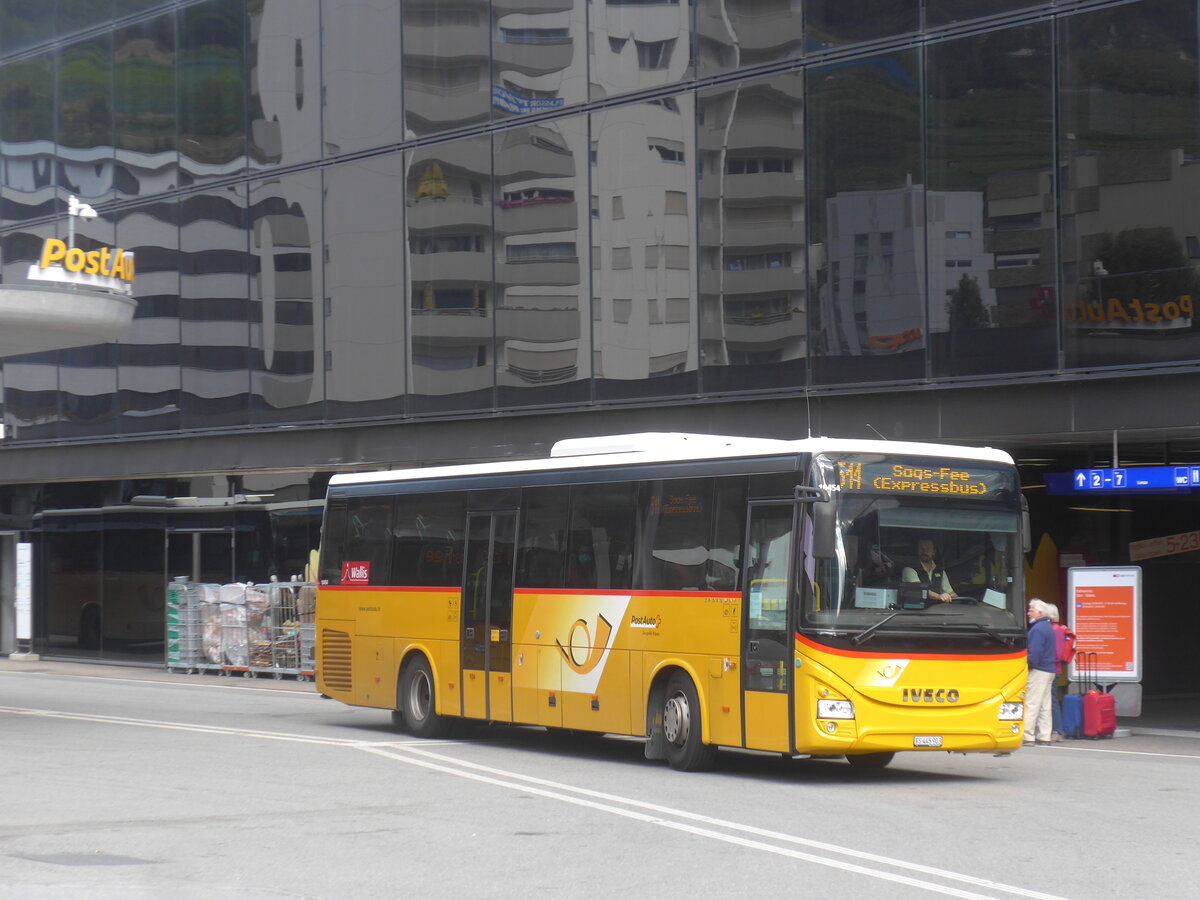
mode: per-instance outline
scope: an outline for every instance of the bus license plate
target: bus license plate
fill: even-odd
[[[943,741],[942,736],[924,735],[920,735],[913,738],[913,747],[940,748]]]

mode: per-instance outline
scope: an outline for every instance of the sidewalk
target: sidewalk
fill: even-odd
[[[302,682],[293,677],[275,678],[269,675],[246,678],[240,674],[226,675],[218,673],[190,674],[169,672],[161,665],[137,665],[53,659],[30,660],[0,656],[0,670],[53,675],[71,675],[126,680],[185,683],[216,684],[231,687],[261,688],[269,686],[273,689],[315,693],[317,688],[312,680]]]

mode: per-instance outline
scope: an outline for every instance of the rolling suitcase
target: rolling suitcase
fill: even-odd
[[[1112,694],[1100,690],[1096,678],[1098,670],[1098,653],[1077,654],[1083,657],[1085,678],[1083,700],[1083,736],[1094,739],[1113,736],[1116,726],[1115,701]]]
[[[1065,738],[1076,739],[1082,737],[1083,725],[1083,694],[1068,692],[1062,699],[1062,717],[1061,721],[1062,733]]]

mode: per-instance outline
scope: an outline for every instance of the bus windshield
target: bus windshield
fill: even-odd
[[[975,635],[980,641],[1009,644],[1024,633],[1019,491],[1012,468],[965,460],[897,458],[860,454],[818,457],[814,460],[816,483],[828,488],[834,500],[836,529],[832,546],[807,555],[807,581],[812,589],[804,592],[801,629],[853,634],[860,640],[883,631],[952,631]]]

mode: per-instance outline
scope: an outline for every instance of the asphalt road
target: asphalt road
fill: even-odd
[[[392,730],[387,712],[349,708],[319,697],[308,684],[88,668],[4,663],[0,680],[0,898],[250,898],[586,896],[590,897],[1067,898],[1194,897],[1200,883],[1200,740],[1171,736],[1137,736],[1024,750],[1012,756],[905,754],[883,772],[863,773],[835,760],[786,761],[772,756],[726,753],[713,773],[682,774],[643,759],[640,744],[628,740],[550,735],[539,729],[475,726],[449,741],[419,741]]]

